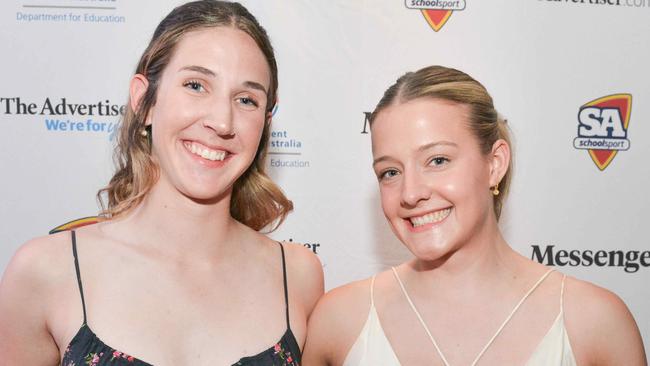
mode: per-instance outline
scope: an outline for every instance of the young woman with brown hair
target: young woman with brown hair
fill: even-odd
[[[116,156],[119,168],[107,187],[99,193],[109,201],[99,224],[32,240],[21,247],[8,266],[0,287],[0,352],[3,365],[231,365],[300,365],[300,347],[306,338],[306,320],[323,290],[321,265],[314,255],[300,245],[281,245],[258,232],[263,228],[278,225],[292,208],[291,203],[264,172],[264,160],[278,81],[275,57],[266,32],[242,5],[235,3],[205,0],[178,6],[159,24],[131,79],[129,108],[122,123]]]

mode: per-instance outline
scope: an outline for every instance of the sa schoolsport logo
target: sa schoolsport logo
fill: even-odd
[[[437,32],[444,26],[454,11],[458,10],[459,11],[465,9],[466,4],[465,0],[405,0],[405,6],[409,9],[417,9],[421,11],[424,17],[433,30]]]
[[[602,171],[609,165],[619,151],[624,151],[630,149],[630,142],[627,135],[631,112],[632,94],[613,94],[596,99],[586,103],[580,109],[578,115],[578,133],[573,144],[576,149],[588,150],[590,156],[598,168]]]

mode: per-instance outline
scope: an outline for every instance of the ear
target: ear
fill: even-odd
[[[129,93],[130,101],[130,105],[133,111],[137,111],[143,97],[148,88],[149,83],[147,79],[144,75],[140,74],[135,74],[132,78],[130,84]]]
[[[273,116],[273,113],[270,111],[266,113],[265,123],[267,126],[271,124]]]
[[[506,173],[510,163],[510,148],[507,142],[503,139],[499,139],[493,144],[492,149],[489,155],[490,169],[490,177],[489,182],[491,188],[501,181]]]

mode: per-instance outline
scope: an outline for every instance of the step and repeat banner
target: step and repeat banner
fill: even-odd
[[[243,2],[269,32],[277,53],[280,75],[279,104],[274,116],[268,163],[269,172],[294,202],[295,210],[272,238],[302,243],[319,256],[324,267],[327,289],[365,277],[408,259],[410,255],[394,237],[381,212],[377,183],[372,171],[368,117],[386,88],[402,74],[434,63],[461,69],[482,82],[492,94],[497,108],[507,119],[514,135],[515,169],[513,187],[500,225],[508,241],[522,255],[616,292],[629,306],[641,329],[646,348],[650,350],[650,210],[650,78],[650,0],[248,0]],[[0,207],[0,270],[4,269],[15,250],[25,241],[67,221],[97,214],[96,191],[107,183],[113,169],[111,153],[127,97],[129,79],[159,20],[181,1],[171,0],[5,0],[0,3],[0,41],[3,48],[0,71],[0,151],[2,203]]]

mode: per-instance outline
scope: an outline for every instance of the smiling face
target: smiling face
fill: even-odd
[[[146,123],[152,125],[152,154],[160,169],[160,177],[157,183],[173,187],[182,194],[196,200],[210,200],[230,195],[233,184],[249,166],[253,160],[260,141],[265,121],[267,97],[270,81],[270,72],[268,64],[262,52],[251,37],[244,32],[231,27],[217,27],[193,31],[183,36],[176,46],[173,55],[160,78],[155,105],[150,109]],[[136,95],[143,86],[146,90],[146,78],[135,76],[131,93]],[[143,84],[139,89],[138,83]]]
[[[378,178],[383,211],[397,237],[421,260],[433,261],[452,253],[474,238],[488,225],[496,225],[490,189],[501,177],[490,154],[486,155],[481,153],[477,139],[468,126],[468,107],[459,104],[430,98],[421,98],[402,103],[394,103],[381,110],[374,120],[371,131],[374,163],[373,168]]]

